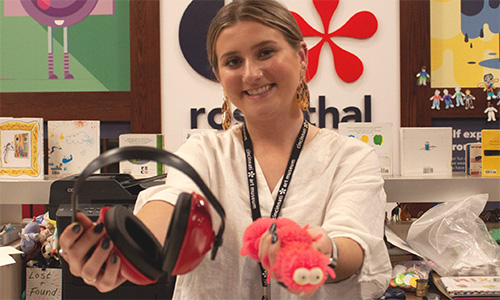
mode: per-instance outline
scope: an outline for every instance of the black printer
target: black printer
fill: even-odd
[[[96,221],[102,208],[106,206],[123,205],[132,211],[139,192],[153,185],[161,184],[161,181],[152,181],[153,178],[137,179],[128,174],[93,174],[82,184],[79,195],[79,210],[83,212],[92,220]],[[166,274],[153,285],[141,286],[126,282],[116,289],[108,293],[100,293],[95,287],[86,285],[81,278],[71,275],[68,264],[62,260],[62,299],[171,299],[176,278]],[[72,210],[71,205],[71,197],[73,186],[77,178],[77,174],[57,180],[51,184],[49,202],[49,215],[50,219],[56,220],[59,234],[71,223]]]

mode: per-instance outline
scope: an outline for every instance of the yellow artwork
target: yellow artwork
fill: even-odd
[[[38,122],[29,122],[25,123],[21,121],[12,121],[0,124],[0,140],[1,150],[0,175],[7,175],[14,176],[25,175],[35,177],[43,176],[43,167],[39,162],[39,152],[44,150],[39,148],[39,136],[40,128]]]
[[[431,88],[448,88],[453,87],[474,88],[482,81],[485,74],[491,73],[496,78],[500,78],[499,39],[500,7],[493,7],[489,6],[490,1],[430,0],[430,23],[431,30],[430,34],[431,60]]]

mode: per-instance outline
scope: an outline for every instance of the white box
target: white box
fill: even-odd
[[[13,247],[0,247],[0,299],[20,299],[23,288],[22,283],[23,265],[23,252],[18,250]]]
[[[43,179],[44,175],[44,149],[43,145],[44,135],[42,118],[0,118],[0,178],[5,179]]]
[[[400,164],[402,176],[437,175],[441,175],[452,176],[452,127],[404,127],[400,129],[400,156],[401,162]]]
[[[141,160],[125,160],[119,162],[120,172],[130,174],[135,178],[145,178],[164,174],[164,165],[155,161]],[[145,146],[160,149],[164,149],[164,139],[162,134],[121,134],[119,137],[119,147],[132,146]]]
[[[372,123],[350,122],[341,122],[339,125],[339,134],[355,138],[360,140],[373,147],[379,159],[380,165],[380,170],[382,175],[393,175],[393,165],[392,161],[393,157],[392,152],[393,145],[392,127],[392,123]]]
[[[72,175],[81,173],[86,166],[94,159],[100,155],[100,121],[75,121],[48,121],[48,160],[49,178],[54,179],[61,178]]]

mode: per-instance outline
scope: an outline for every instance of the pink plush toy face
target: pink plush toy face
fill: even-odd
[[[78,23],[87,17],[92,11],[97,3],[98,0],[20,0],[22,5],[28,14],[36,21],[44,25],[54,27],[67,27]]]
[[[258,255],[258,248],[261,235],[270,228],[273,223],[276,223],[278,237],[281,242],[281,248],[276,256],[276,260],[269,270],[269,274],[275,274],[288,289],[295,292],[312,291],[318,289],[325,281],[329,275],[335,279],[335,271],[328,266],[329,259],[318,250],[312,248],[311,243],[319,237],[311,237],[307,230],[307,226],[302,228],[292,220],[284,218],[273,219],[267,218],[260,218],[252,223],[245,231],[243,238],[243,245],[240,252],[241,256],[248,256],[253,259],[260,262]],[[266,280],[270,281],[271,275]]]
[[[299,286],[305,286],[309,285],[312,286],[316,286],[322,283],[325,277],[322,270],[318,267],[315,267],[311,269],[305,268],[299,268],[295,269],[294,273],[292,278],[294,283],[295,284]]]
[[[274,272],[289,289],[293,291],[310,291],[315,290],[321,286],[325,281],[330,273],[333,279],[336,276],[333,270],[327,266],[329,261],[321,252],[303,243],[291,242],[281,249],[276,258],[276,262],[271,268],[270,273]]]

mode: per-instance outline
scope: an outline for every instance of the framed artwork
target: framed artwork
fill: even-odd
[[[98,91],[63,91],[31,92],[12,92],[0,91],[0,116],[17,117],[39,117],[45,120],[98,120],[104,123],[130,123],[130,131],[134,133],[153,132],[161,132],[160,66],[159,25],[159,0],[142,1],[138,0],[128,0],[128,9],[126,13],[129,18],[129,42],[119,47],[128,47],[126,53],[130,53],[129,67],[125,65],[124,69],[130,68],[130,74],[127,78],[128,84],[111,89]],[[61,72],[55,81],[75,81],[79,78],[71,79]],[[47,51],[45,47],[40,53],[34,55],[43,55],[47,59]],[[112,68],[111,72],[122,74],[123,70]],[[124,1],[115,1],[115,4],[123,5]],[[108,80],[118,77],[110,74]],[[97,77],[102,82],[104,82],[103,76]],[[71,35],[71,25],[68,30]],[[115,43],[121,43],[120,38]],[[50,64],[48,70],[50,74]]]
[[[43,121],[41,118],[35,119],[24,118],[14,119],[6,119],[0,119],[0,145],[1,149],[0,178],[10,177],[15,178],[25,178],[42,179],[44,174],[43,169]]]
[[[452,0],[448,1],[428,0],[411,1],[407,0],[400,0],[401,102],[401,127],[431,127],[436,120],[450,119],[463,120],[475,120],[479,127],[498,128],[498,120],[488,122],[486,110],[490,105],[499,109],[500,102],[497,95],[490,99],[487,93],[487,85],[497,93],[496,86],[500,87],[497,81],[500,76],[499,41],[500,7],[490,6],[491,1],[479,0]],[[487,74],[491,74],[493,80],[486,83]],[[460,103],[458,97],[464,102]]]

